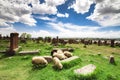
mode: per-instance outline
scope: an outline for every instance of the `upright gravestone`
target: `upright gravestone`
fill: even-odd
[[[98,46],[101,46],[101,40],[98,40]]]
[[[0,33],[0,39],[2,39],[2,35]]]
[[[107,40],[104,40],[104,45],[107,45]]]
[[[7,55],[14,55],[15,53],[15,49],[18,48],[18,35],[20,34],[16,33],[11,33],[10,36],[10,48],[8,52],[7,51]]]
[[[111,40],[111,47],[114,47],[114,44],[115,40]]]

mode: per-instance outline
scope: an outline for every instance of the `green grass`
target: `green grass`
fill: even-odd
[[[18,53],[14,56],[10,57],[6,56],[3,56],[5,55],[0,53],[0,80],[120,80],[120,48],[118,47],[112,48],[108,46],[104,46],[90,45],[86,47],[88,48],[83,48],[83,44],[68,44],[64,46],[63,45],[57,46],[60,47],[74,48],[75,50],[73,53],[73,55],[81,57],[80,58],[80,60],[76,60],[67,65],[65,63],[65,68],[62,70],[55,70],[53,67],[53,63],[49,63],[46,67],[42,68],[34,68],[31,66],[33,66],[31,62],[32,57],[36,55],[30,55],[22,56],[18,55]],[[38,44],[31,41],[28,41],[27,44],[23,44],[19,43],[19,46],[23,46],[21,50],[36,50],[40,49],[40,51],[38,55],[50,55],[51,49],[55,47],[49,44],[50,43],[45,43],[41,42]],[[95,74],[87,76],[77,76],[73,74],[74,69],[80,68],[88,64],[92,64],[96,65],[97,68]],[[2,44],[2,48],[0,45],[0,50],[5,50],[9,43],[10,42],[2,40],[4,41],[0,41],[0,44]],[[113,55],[116,57],[115,58],[116,65],[111,64],[110,65],[108,56]],[[99,52],[102,55],[98,55]],[[69,67],[71,68],[68,68]]]

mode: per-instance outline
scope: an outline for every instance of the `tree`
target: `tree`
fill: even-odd
[[[23,33],[22,33],[20,37],[23,39],[30,39],[31,38],[31,34]]]

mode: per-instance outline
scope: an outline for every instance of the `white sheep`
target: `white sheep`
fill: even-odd
[[[40,56],[36,56],[32,58],[32,64],[35,65],[47,65],[48,64],[47,60],[43,57]]]
[[[55,53],[54,52],[53,57],[57,57],[58,59],[63,60],[67,58],[64,54]]]
[[[58,68],[58,69],[62,69],[63,67],[63,66],[60,61],[57,57],[55,57],[53,58],[54,66]]]
[[[60,49],[58,49],[57,52],[59,54],[63,54],[63,51]]]
[[[73,56],[71,52],[68,51],[64,51],[64,55],[68,57],[68,58]]]

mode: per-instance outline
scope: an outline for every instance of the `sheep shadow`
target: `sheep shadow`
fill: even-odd
[[[33,71],[37,70],[41,70],[47,66],[48,65],[33,65],[32,68]]]

